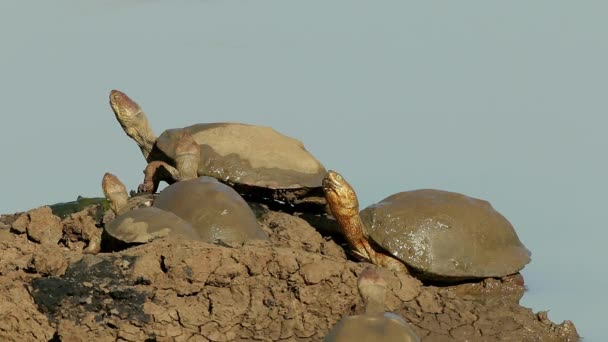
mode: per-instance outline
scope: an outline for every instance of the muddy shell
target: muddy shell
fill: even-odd
[[[530,260],[531,253],[520,241],[512,225],[486,201],[447,191],[424,189],[399,193],[388,197],[376,204],[369,206],[361,212],[361,218],[369,236],[377,244],[402,261],[421,276],[428,279],[445,280],[455,280],[506,276],[520,271]]]
[[[132,210],[118,216],[105,227],[105,232],[113,238],[125,243],[146,243],[158,238],[168,237],[177,238],[182,238],[196,240],[200,239],[191,224],[182,219],[173,213],[153,207],[146,207]]]
[[[153,206],[173,213],[191,224],[203,241],[214,243],[225,243],[229,244],[238,243],[253,239],[267,240],[268,238],[259,225],[255,216],[245,200],[233,189],[214,178],[205,176],[195,179],[178,182],[164,189],[156,198]]]
[[[321,183],[326,171],[323,165],[308,152],[300,141],[282,134],[269,127],[251,125],[236,123],[212,123],[208,124],[198,124],[183,128],[165,130],[157,140],[152,153],[152,159],[163,160],[171,164],[175,157],[175,146],[184,131],[192,135],[201,148],[201,159],[198,175],[214,177],[232,186],[239,185],[262,188],[298,191],[303,192],[298,196],[306,196],[306,189],[316,189],[322,197]]]
[[[324,339],[324,342],[340,342],[359,341],[364,342],[368,341],[401,342],[419,342],[420,340],[411,327],[407,324],[403,318],[392,313],[387,313],[383,314],[373,315],[366,314],[346,317],[339,321]]]

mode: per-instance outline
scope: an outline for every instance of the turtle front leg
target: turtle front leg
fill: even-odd
[[[150,192],[154,193],[157,191],[160,181],[163,180],[170,184],[179,181],[193,179],[198,176],[198,168],[200,160],[200,147],[189,133],[183,132],[176,145],[175,151],[176,155],[175,160],[176,168],[163,161],[153,161],[149,163],[144,171],[144,182],[137,188],[141,192]]]
[[[354,229],[346,230],[343,229],[345,236],[354,253],[361,258],[376,265],[395,271],[409,273],[409,271],[404,263],[390,255],[373,247],[366,236],[362,232],[362,223],[359,221],[351,225],[357,228],[355,233]]]
[[[150,193],[155,193],[158,189],[160,181],[165,181],[170,184],[171,184],[180,180],[180,175],[178,170],[170,165],[163,161],[151,161],[146,167],[144,171],[144,179],[143,183],[139,185],[138,190],[139,192]]]
[[[175,160],[176,168],[180,176],[180,180],[186,180],[198,178],[198,171],[201,158],[200,146],[195,140],[193,136],[185,131],[183,131],[182,135],[176,143],[175,152]]]
[[[403,272],[408,274],[410,273],[404,263],[397,259],[387,254],[379,252],[375,252],[375,255],[371,258],[373,258],[372,262],[375,264],[397,272]]]

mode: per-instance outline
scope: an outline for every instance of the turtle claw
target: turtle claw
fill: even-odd
[[[164,181],[170,184],[180,180],[180,175],[178,170],[172,166],[163,161],[151,161],[146,167],[144,171],[144,179],[143,184],[138,185],[138,191],[145,193],[155,193],[158,189],[160,181]]]
[[[153,192],[153,184],[149,184],[143,183],[141,184],[139,184],[137,191],[135,194],[136,195],[152,194]]]

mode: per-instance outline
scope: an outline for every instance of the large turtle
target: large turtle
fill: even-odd
[[[180,140],[193,138],[200,147],[200,162],[196,170],[198,175],[214,177],[233,187],[242,195],[258,199],[282,201],[294,205],[301,203],[313,203],[324,204],[321,182],[326,171],[322,164],[309,153],[300,141],[282,134],[269,127],[250,125],[238,123],[216,123],[198,124],[182,128],[166,130],[157,138],[150,127],[146,117],[140,106],[125,94],[117,90],[112,90],[110,94],[110,103],[117,119],[129,137],[135,140],[149,164],[144,172],[145,180],[139,190],[146,192],[155,192],[161,180],[171,183],[181,180],[179,173],[175,172],[175,167],[178,156],[176,149]]]
[[[348,316],[341,319],[332,329],[324,339],[325,342],[348,342],[352,341],[369,342],[383,341],[388,342],[419,342],[419,338],[405,320],[400,316],[390,312],[385,312],[384,303],[387,283],[376,270],[369,268],[360,273],[357,284],[360,294],[365,304],[365,313],[361,315]]]
[[[329,170],[323,182],[328,204],[352,250],[362,258],[394,270],[411,271],[420,278],[443,281],[455,281],[469,279],[506,276],[519,272],[530,260],[530,252],[520,241],[512,225],[486,201],[451,192],[428,189],[403,192],[390,196],[359,213],[358,199],[352,187],[340,174]]]

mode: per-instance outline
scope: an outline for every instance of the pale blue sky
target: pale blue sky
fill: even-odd
[[[0,84],[4,191],[0,199],[0,212],[6,213],[84,196],[101,195],[100,180],[106,170],[115,173],[132,189],[141,181],[144,160],[135,144],[122,132],[107,102],[108,91],[122,89],[142,105],[157,135],[164,129],[202,122],[233,121],[267,125],[301,140],[327,167],[340,171],[357,188],[363,207],[399,191],[428,187],[456,191],[488,200],[514,224],[521,239],[533,253],[533,261],[523,272],[530,290],[522,302],[536,310],[549,309],[551,320],[572,319],[587,341],[600,341],[608,281],[605,271],[607,228],[605,213],[608,164],[605,157],[608,67],[608,1],[426,1],[422,2],[338,0],[106,1],[3,1],[0,5]]]

